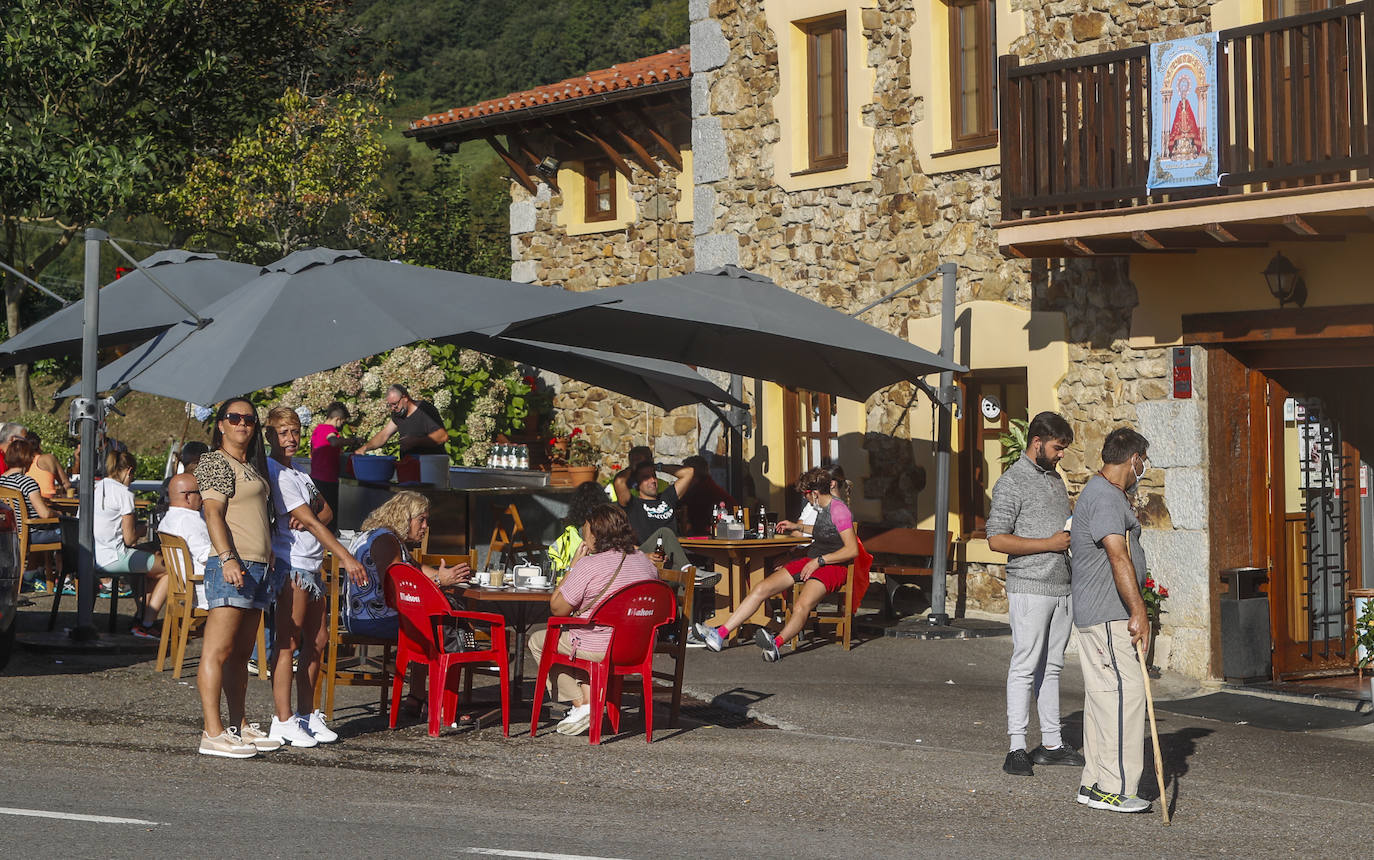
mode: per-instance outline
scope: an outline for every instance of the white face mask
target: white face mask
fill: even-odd
[[[1138,473],[1133,469],[1132,473],[1134,479],[1134,483],[1138,483],[1143,477],[1146,471],[1145,460],[1142,458],[1139,472]]]

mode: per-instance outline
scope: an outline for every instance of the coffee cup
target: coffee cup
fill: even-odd
[[[527,580],[529,587],[536,588],[547,588],[549,585],[549,580],[547,576],[541,575],[535,575],[537,576],[532,576]]]
[[[480,571],[475,574],[475,579],[478,586],[483,587],[487,587],[491,585],[492,575],[490,571]]]

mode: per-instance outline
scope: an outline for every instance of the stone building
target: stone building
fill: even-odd
[[[691,70],[673,74],[671,139],[682,165],[654,149],[661,175],[629,157],[633,128],[619,138],[634,216],[605,230],[577,223],[576,162],[570,148],[553,186],[516,179],[512,219],[513,270],[524,279],[585,288],[734,263],[842,311],[856,312],[947,261],[957,262],[961,411],[956,425],[955,568],[948,593],[960,606],[1004,612],[1000,556],[988,549],[981,527],[1009,422],[1048,408],[1063,413],[1078,435],[1062,466],[1074,493],[1099,466],[1101,441],[1114,426],[1132,424],[1151,440],[1150,467],[1138,493],[1152,575],[1170,588],[1157,663],[1199,677],[1223,676],[1221,568],[1265,568],[1273,647],[1267,673],[1279,678],[1350,669],[1354,661],[1351,592],[1374,577],[1362,399],[1350,396],[1374,364],[1374,307],[1368,303],[1371,203],[1366,1],[1296,15],[1290,0],[1200,0],[1194,3],[1032,3],[1010,0],[690,0],[691,48],[671,55]],[[754,404],[750,464],[758,492],[781,506],[788,477],[814,463],[837,458],[855,484],[853,507],[861,521],[931,527],[933,406],[901,384],[859,403],[758,383],[745,387]],[[1217,33],[1221,184],[1211,189],[1147,190],[1149,43],[1204,33]],[[921,281],[865,312],[863,320],[933,350],[938,347],[939,285]],[[609,434],[646,435],[670,447],[713,445],[697,415],[651,416],[651,428],[624,414]],[[447,128],[477,121],[449,113],[418,122],[411,133],[442,146]],[[585,409],[587,394],[568,384],[562,402]],[[524,172],[544,153],[530,147]]]

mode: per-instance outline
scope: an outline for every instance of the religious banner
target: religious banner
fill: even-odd
[[[1152,44],[1150,48],[1151,134],[1148,189],[1214,185],[1218,180],[1216,57],[1218,41],[1215,33],[1211,33]]]

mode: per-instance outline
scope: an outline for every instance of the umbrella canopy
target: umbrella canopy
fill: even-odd
[[[139,269],[105,285],[100,294],[99,345],[103,347],[142,341],[158,331],[186,319],[187,313],[164,293]],[[260,267],[221,259],[214,254],[169,250],[156,253],[139,262],[183,301],[198,312],[257,275]],[[78,354],[81,348],[84,302],[78,301],[42,320],[0,344],[0,367],[66,354]]]
[[[134,390],[200,403],[214,403],[419,340],[436,338],[475,329],[498,328],[538,316],[559,314],[607,299],[601,297],[367,258],[357,251],[319,248],[292,254],[262,269],[263,273],[205,309],[212,322],[202,328],[183,321],[100,370],[97,387],[104,392],[126,384]]]
[[[472,334],[466,334],[444,340],[488,354],[531,365],[625,395],[667,410],[688,404],[721,402],[743,407],[744,404],[688,366],[680,363],[591,349]]]
[[[612,344],[621,352],[708,367],[861,401],[885,386],[944,370],[963,371],[962,367],[881,330],[776,285],[772,280],[728,265],[719,269],[592,291],[606,303],[586,307],[557,318],[526,321],[484,334],[592,348]]]

